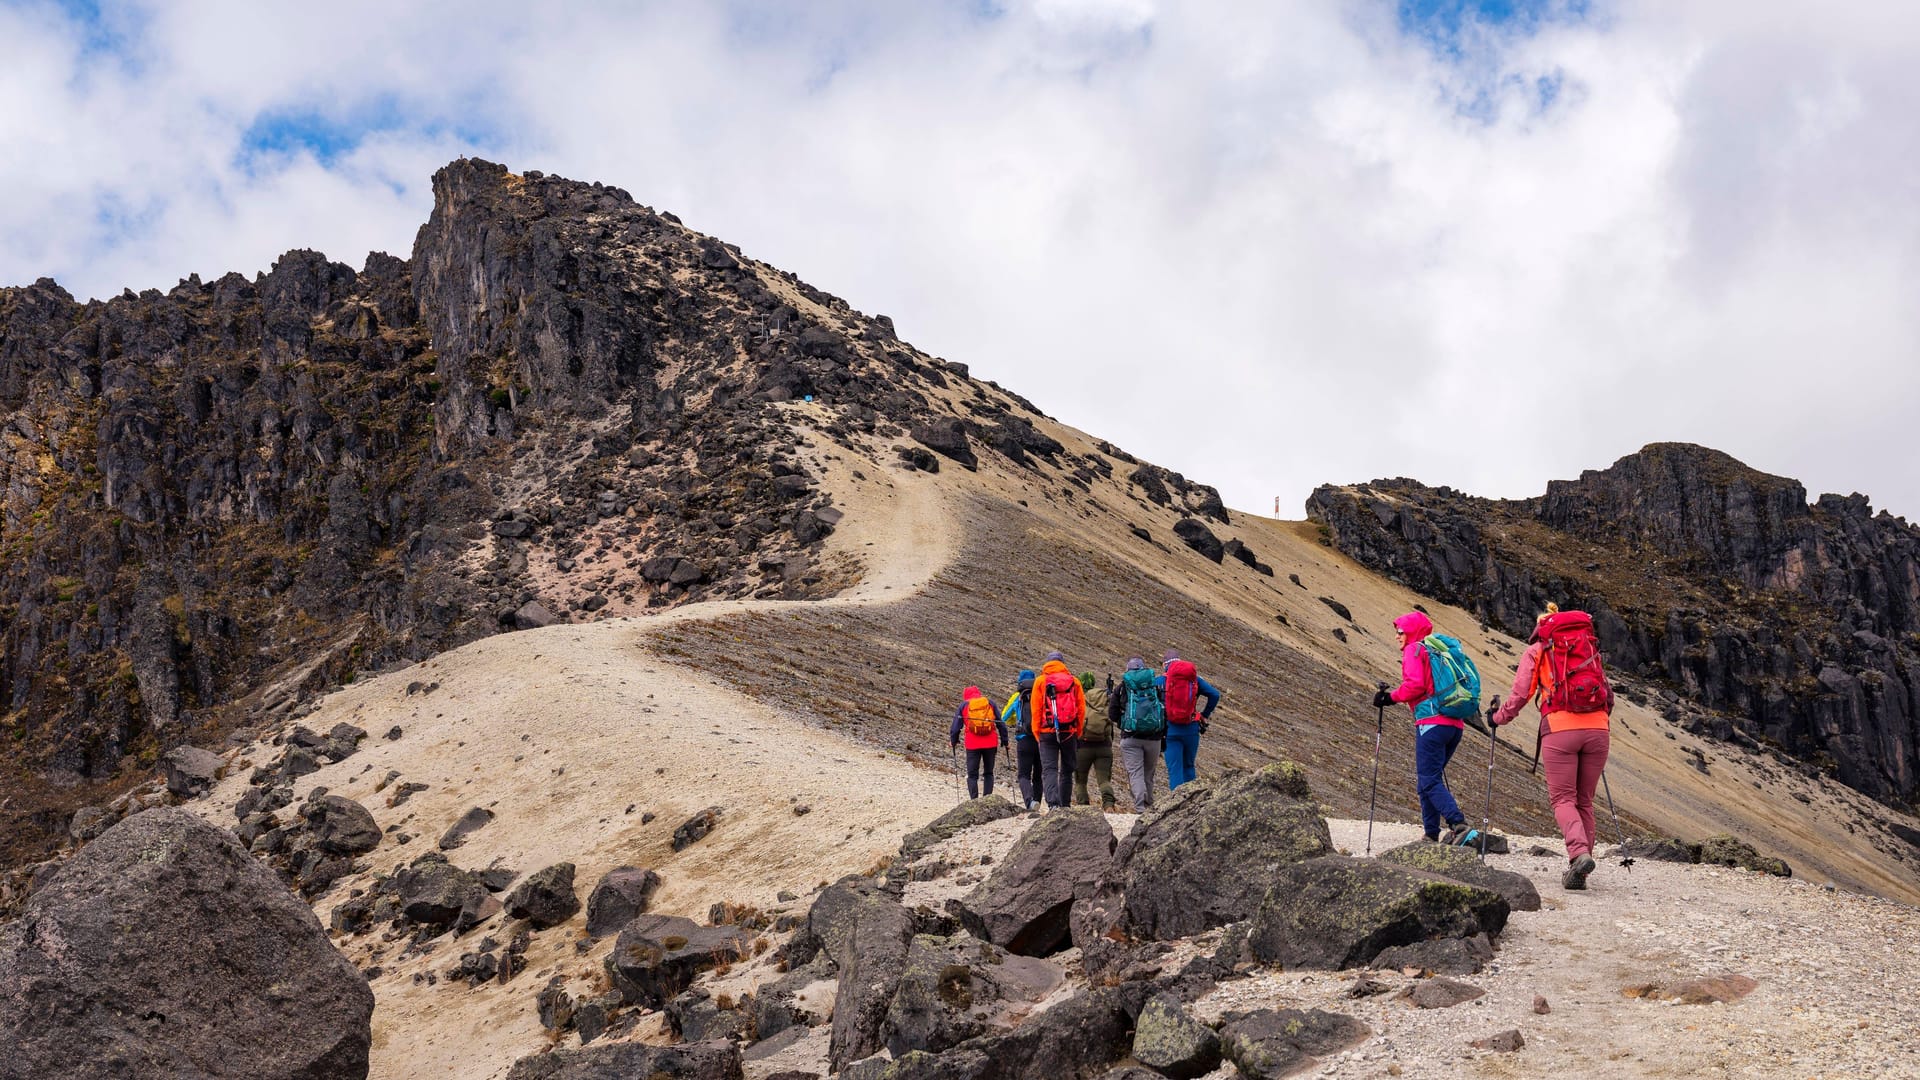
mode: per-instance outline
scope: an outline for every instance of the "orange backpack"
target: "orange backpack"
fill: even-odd
[[[964,721],[967,733],[979,739],[995,735],[995,714],[992,702],[982,695],[967,700],[964,712]]]

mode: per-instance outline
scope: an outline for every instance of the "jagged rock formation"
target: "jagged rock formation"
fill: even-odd
[[[239,701],[279,719],[312,690],[499,631],[709,598],[826,596],[849,580],[817,555],[843,514],[819,488],[817,440],[894,439],[903,461],[936,470],[939,457],[971,467],[992,454],[1019,468],[1045,463],[1076,485],[1112,470],[1105,458],[1076,456],[1035,427],[1032,404],[900,342],[888,318],[869,316],[609,188],[462,159],[435,175],[435,206],[406,260],[374,252],[359,272],[311,251],[292,251],[252,281],[237,274],[81,304],[50,280],[0,292],[0,692],[22,764],[43,780],[18,792],[0,833],[6,862],[49,849],[76,807],[101,798],[72,779],[131,778],[171,747],[233,726]],[[1217,492],[1152,465],[1133,463],[1147,498],[1225,521]]]
[[[1760,473],[1719,452],[1683,444],[1655,444],[1577,480],[1553,482],[1543,498],[1496,502],[1400,479],[1314,491],[1307,508],[1335,546],[1366,565],[1431,596],[1469,608],[1510,633],[1525,637],[1546,601],[1593,611],[1611,669],[1664,683],[1668,717],[1726,740],[1773,743],[1870,796],[1911,801],[1920,798],[1920,528],[1871,507],[1863,495],[1823,495],[1811,504],[1799,482]],[[1686,707],[1679,695],[1721,715],[1703,715]]]

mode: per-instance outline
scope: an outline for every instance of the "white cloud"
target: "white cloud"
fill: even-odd
[[[430,171],[462,151],[621,187],[897,323],[909,340],[1020,390],[1060,417],[1221,488],[1235,506],[1296,508],[1314,483],[1404,474],[1498,496],[1526,494],[1660,438],[1704,442],[1820,489],[1863,490],[1897,511],[1920,512],[1920,479],[1892,435],[1920,405],[1916,245],[1920,16],[1785,4],[1624,0],[1586,21],[1474,35],[1451,61],[1398,32],[1388,3],[1166,4],[1121,0],[895,5],[841,1],[807,5],[333,5],[323,9],[185,3],[109,11],[126,36],[105,50],[49,7],[0,7],[0,280],[52,275],[86,296],[265,266],[283,249],[308,245],[356,266],[369,247],[404,253],[427,209]],[[241,140],[263,115],[384,129],[338,154],[244,154]]]

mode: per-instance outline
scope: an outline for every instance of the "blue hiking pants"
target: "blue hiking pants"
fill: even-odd
[[[1428,724],[1417,727],[1415,763],[1417,772],[1418,792],[1424,832],[1430,838],[1437,837],[1443,824],[1456,824],[1464,821],[1464,817],[1445,782],[1444,771],[1462,739],[1463,728],[1447,725]]]
[[[1164,756],[1170,789],[1176,789],[1184,783],[1197,778],[1196,759],[1200,739],[1199,724],[1195,722],[1184,724],[1168,723]]]

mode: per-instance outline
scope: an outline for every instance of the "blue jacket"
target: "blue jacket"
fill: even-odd
[[[1209,719],[1222,698],[1223,694],[1202,677],[1196,676],[1198,697],[1205,700],[1199,714],[1201,719]],[[1160,674],[1155,677],[1155,685],[1164,693],[1166,685],[1166,675]]]

